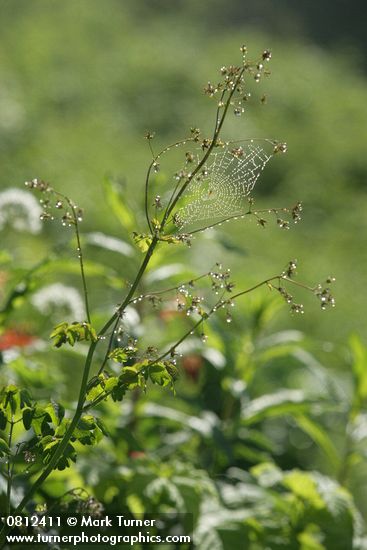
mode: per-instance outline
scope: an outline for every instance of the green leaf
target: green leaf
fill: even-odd
[[[103,389],[102,385],[99,384],[93,387],[88,391],[86,396],[87,400],[91,402],[98,398],[104,391],[104,387]]]
[[[85,415],[83,416],[82,416],[77,425],[78,430],[92,430],[96,427],[95,418],[91,415]]]
[[[22,409],[26,406],[31,406],[32,404],[32,400],[28,391],[29,390],[23,389],[21,390],[20,391],[20,408]]]
[[[140,234],[133,232],[133,239],[138,248],[140,249],[142,253],[148,252],[147,251],[150,246],[152,242],[152,235]]]
[[[258,482],[261,487],[273,487],[278,484],[282,482],[283,478],[283,474],[280,468],[279,468],[274,464],[270,462],[266,462],[255,466],[250,470],[251,474],[256,478]]]
[[[52,402],[47,404],[44,408],[45,411],[49,414],[52,421],[55,426],[59,425],[64,416],[65,412],[65,410],[63,406],[53,401]]]
[[[63,454],[60,458],[55,468],[55,469],[62,470],[70,466],[70,461],[75,462],[77,457],[76,452],[72,444],[69,442]],[[45,441],[47,449],[45,447],[43,454],[43,460],[44,464],[48,464],[50,460],[56,451],[61,441]],[[54,442],[56,444],[50,444]]]
[[[165,242],[169,244],[173,244],[175,245],[182,244],[183,241],[179,239],[173,235],[163,235],[161,236],[160,236],[159,240]]]
[[[35,412],[36,411],[32,408],[25,408],[23,411],[22,416],[23,424],[25,429],[28,430],[31,428],[32,422]]]
[[[172,380],[171,375],[167,371],[166,366],[162,363],[157,363],[148,367],[148,373],[150,378],[153,383],[164,387],[171,384]]]
[[[329,459],[333,466],[336,470],[339,468],[340,462],[339,454],[331,439],[321,426],[317,424],[312,420],[308,417],[304,415],[294,415],[293,417],[296,422],[301,429],[323,450],[325,454]]]
[[[113,401],[122,401],[123,398],[126,392],[126,387],[125,387],[122,385],[117,385],[113,390],[111,394]]]
[[[126,385],[128,389],[133,389],[139,385],[139,371],[134,367],[124,367],[122,373],[119,378],[119,380],[125,387]]]
[[[103,382],[103,386],[105,391],[108,392],[112,391],[118,384],[119,381],[117,377],[110,377]]]
[[[295,413],[306,412],[310,407],[310,403],[306,398],[304,393],[299,390],[283,390],[278,392],[264,395],[250,402],[243,407],[242,414],[243,422],[247,425],[260,421],[266,418]]]
[[[1,407],[0,409],[0,430],[4,430],[6,428],[7,420],[7,416],[5,412]]]
[[[63,437],[69,427],[71,421],[68,419],[64,418],[61,422],[57,428],[55,432],[55,436],[59,437]]]
[[[10,385],[4,388],[4,399],[3,397],[4,404],[4,408],[9,410],[14,416],[20,408],[20,396],[19,389],[14,385]]]
[[[97,426],[104,436],[108,437],[110,435],[108,430],[104,423],[101,419],[97,418],[95,418],[95,421]]]
[[[88,386],[87,399],[89,401],[93,401],[99,397],[103,394],[107,392],[111,392],[119,383],[118,377],[114,376],[108,376],[104,372],[97,377],[95,377],[89,382]]]
[[[59,440],[53,436],[51,435],[47,435],[43,437],[42,437],[40,441],[39,440],[39,445],[43,450],[43,451],[47,450],[51,448],[55,445],[59,443]]]
[[[32,420],[32,427],[36,435],[42,435],[44,436],[49,434],[51,430],[50,426],[48,424],[52,421],[51,417],[47,411],[43,407],[37,406],[34,408],[34,412]]]
[[[105,196],[107,200],[108,205],[120,223],[127,231],[131,232],[134,228],[136,224],[134,214],[132,210],[126,203],[124,199],[120,188],[117,183],[113,181],[109,178],[105,176],[104,182],[104,186]]]
[[[5,440],[1,438],[0,439],[0,457],[4,457],[6,455],[10,455],[11,451],[9,446]]]
[[[135,252],[134,248],[129,244],[122,240],[117,238],[110,235],[105,234],[101,232],[92,232],[94,233],[84,234],[84,241],[89,244],[103,248],[105,250],[116,252],[125,256],[133,256]]]
[[[53,331],[50,335],[50,339],[54,339],[54,347],[60,348],[63,344],[68,343],[72,346],[77,342],[85,340],[95,342],[98,338],[95,330],[89,323],[85,322],[82,323],[74,322],[71,325],[66,322],[62,322],[55,327]]]
[[[299,534],[297,538],[300,544],[300,550],[327,550],[325,546],[321,542],[324,537],[322,532],[319,526],[314,524],[308,524],[303,532]]]
[[[9,263],[12,259],[12,257],[8,251],[2,250],[0,252],[0,264],[4,264]]]
[[[164,361],[164,364],[167,371],[171,378],[171,383],[179,378],[179,372],[177,366],[171,361]]]
[[[127,361],[129,357],[127,352],[125,348],[122,348],[118,347],[120,348],[116,348],[109,354],[109,358],[118,363],[122,364]]]
[[[355,397],[354,404],[358,411],[362,407],[367,397],[367,348],[363,344],[360,338],[356,334],[350,338],[350,345],[353,355],[353,362],[352,366],[355,382]]]
[[[288,488],[296,495],[302,499],[308,501],[315,508],[320,510],[326,508],[325,502],[321,497],[317,489],[317,486],[315,481],[310,474],[296,470],[290,472],[285,474],[283,480],[284,486]]]
[[[135,494],[131,494],[127,496],[126,501],[129,509],[133,515],[144,515],[145,511],[145,508],[143,502],[139,496]]]

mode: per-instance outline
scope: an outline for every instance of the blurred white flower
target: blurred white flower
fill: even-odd
[[[85,317],[85,309],[83,300],[78,291],[73,287],[59,283],[55,283],[42,288],[34,294],[31,299],[32,305],[42,313],[46,315],[53,313],[55,309],[60,311],[63,315],[63,319],[70,321],[83,320]]]
[[[33,195],[27,191],[16,188],[9,188],[0,193],[0,230],[2,229],[8,224],[18,231],[27,231],[35,234],[41,232],[42,224],[40,218],[42,211],[41,207]]]
[[[131,246],[120,239],[105,234],[101,232],[92,232],[84,235],[85,240],[90,243],[112,251],[115,251],[127,256],[131,256],[134,254],[134,250]]]
[[[137,337],[142,335],[144,331],[143,327],[140,321],[140,317],[137,311],[131,306],[127,306],[124,312],[123,323],[127,330],[132,333]]]

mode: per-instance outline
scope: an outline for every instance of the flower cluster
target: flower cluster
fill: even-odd
[[[41,198],[39,202],[42,208],[39,218],[42,221],[53,221],[55,218],[55,210],[61,211],[61,216],[58,216],[60,219],[63,226],[68,226],[70,227],[83,220],[83,210],[63,195],[52,188],[49,183],[39,179],[35,178],[25,182],[25,186],[31,189],[35,189],[42,193],[47,194],[48,198]]]
[[[314,291],[316,296],[321,302],[321,309],[324,310],[330,307],[335,307],[335,299],[333,296],[329,287],[323,287],[320,283]],[[330,284],[335,282],[335,277],[328,277],[325,284]]]
[[[211,280],[211,288],[217,296],[222,289],[228,292],[232,291],[235,285],[230,279],[231,274],[229,268],[223,269],[222,264],[218,263],[216,265],[217,270],[209,272],[209,276]]]
[[[241,46],[240,50],[242,54],[242,65],[237,65],[221,66],[220,73],[223,78],[216,85],[209,81],[204,88],[204,93],[210,97],[214,97],[218,93],[222,94],[218,103],[218,110],[226,106],[225,98],[227,93],[231,94],[231,104],[233,107],[233,111],[236,116],[241,116],[245,110],[243,104],[250,100],[251,94],[246,89],[245,75],[251,78],[257,83],[264,77],[270,74],[265,65],[272,57],[270,50],[264,50],[258,60],[254,61],[248,60],[247,46]],[[264,98],[260,99],[264,104]]]

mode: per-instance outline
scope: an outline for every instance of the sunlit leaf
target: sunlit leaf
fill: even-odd
[[[251,424],[271,417],[295,413],[306,412],[310,407],[310,402],[301,390],[282,390],[277,392],[259,397],[244,405],[242,409],[242,418],[245,424]]]
[[[339,453],[334,444],[326,432],[321,425],[317,424],[312,420],[308,417],[304,415],[299,415],[295,414],[293,417],[294,419],[302,430],[309,435],[309,436],[324,452],[330,461],[333,467],[337,470],[340,464],[340,458]]]
[[[131,208],[127,204],[122,192],[118,184],[111,179],[105,176],[104,182],[104,186],[105,196],[108,204],[111,210],[115,215],[117,219],[120,223],[128,232],[132,232],[135,226],[135,217]]]

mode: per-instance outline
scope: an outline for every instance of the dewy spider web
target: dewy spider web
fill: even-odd
[[[224,220],[233,216],[245,213],[245,198],[252,191],[259,176],[272,155],[267,153],[261,146],[254,142],[250,142],[244,146],[232,149],[226,147],[213,152],[207,164],[200,173],[195,176],[188,186],[186,196],[187,204],[176,211],[174,218],[175,224],[180,230],[187,226],[195,224],[200,221],[214,221],[220,219]]]

